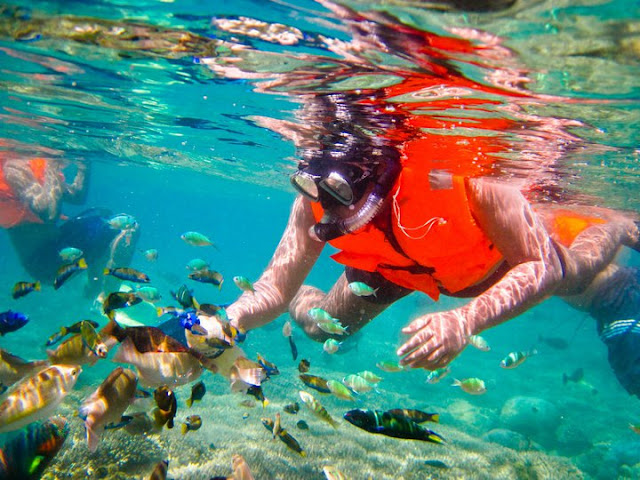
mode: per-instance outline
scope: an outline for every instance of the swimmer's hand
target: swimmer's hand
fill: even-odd
[[[403,365],[413,368],[425,368],[431,370],[445,367],[465,348],[468,342],[468,338],[472,333],[469,328],[469,324],[462,308],[448,311],[435,313],[422,316],[416,319],[403,329],[402,332],[413,336],[397,350],[397,355],[405,357],[399,362]]]

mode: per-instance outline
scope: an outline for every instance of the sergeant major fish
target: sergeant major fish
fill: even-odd
[[[529,357],[536,354],[538,350],[534,350],[527,352],[518,351],[509,353],[501,362],[500,365],[502,368],[509,369],[515,368],[523,363]]]

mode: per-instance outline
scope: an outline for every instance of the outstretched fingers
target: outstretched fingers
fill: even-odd
[[[417,333],[401,346],[397,351],[397,355],[402,356],[407,354],[417,349],[425,344],[431,340],[434,334],[431,329],[423,329]]]
[[[421,330],[430,323],[430,316],[426,315],[418,318],[413,321],[408,325],[402,329],[402,333],[411,335]]]

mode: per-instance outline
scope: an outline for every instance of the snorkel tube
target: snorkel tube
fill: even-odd
[[[401,166],[397,158],[397,151],[395,155],[388,156],[384,170],[378,179],[373,189],[360,209],[353,215],[343,219],[337,219],[325,216],[321,221],[312,227],[309,231],[310,236],[319,241],[326,242],[347,234],[351,233],[367,225],[377,214],[380,210],[385,199],[390,192],[401,170]]]

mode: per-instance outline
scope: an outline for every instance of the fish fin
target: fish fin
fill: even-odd
[[[208,331],[203,327],[200,325],[193,325],[190,331],[195,335],[204,336],[208,335]]]
[[[185,435],[188,431],[188,425],[185,423],[184,422],[181,426],[181,431],[182,435]]]
[[[461,385],[461,381],[457,379],[453,379],[453,382],[451,386],[458,387]]]
[[[36,281],[34,285],[34,290],[36,291],[40,291],[41,289],[41,283],[40,281]]]
[[[270,402],[266,397],[262,402],[263,409],[270,404]]]
[[[110,273],[110,269],[108,268],[104,268],[103,270],[103,274],[105,275],[109,275]]]
[[[96,452],[97,448],[100,441],[100,435],[92,427],[88,427],[85,422],[87,444],[88,442],[88,447],[91,452]]]
[[[428,434],[426,439],[430,442],[440,444],[446,443],[443,437],[442,437],[434,432],[428,430]]]
[[[157,307],[156,310],[157,316],[159,317],[163,316],[163,308],[161,307]]]
[[[430,418],[430,422],[431,421],[435,423],[439,423],[440,421],[440,415],[438,414],[432,414]]]
[[[194,308],[196,308],[198,311],[200,308],[200,303],[194,298],[196,297],[192,297],[192,301]]]
[[[193,400],[190,398],[186,400],[186,403],[187,407],[191,407],[193,403]]]
[[[84,269],[86,269],[88,266],[86,260],[83,258],[77,261],[79,262],[77,264],[79,268]]]

